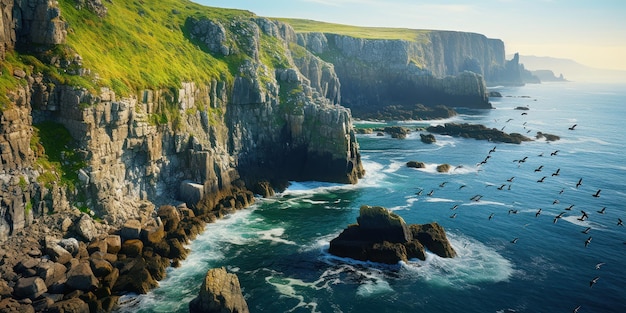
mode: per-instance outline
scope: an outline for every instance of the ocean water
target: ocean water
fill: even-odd
[[[495,110],[463,111],[450,121],[476,123],[530,135],[540,131],[561,136],[555,143],[541,140],[515,145],[436,135],[437,143],[430,145],[422,143],[416,131],[403,140],[366,134],[358,137],[367,174],[357,185],[342,185],[313,182],[293,183],[287,191],[270,199],[260,199],[254,206],[207,226],[205,232],[189,246],[193,251],[180,268],[170,269],[158,288],[144,296],[125,296],[121,312],[188,312],[188,302],[196,296],[206,271],[210,268],[223,266],[238,276],[251,312],[571,312],[580,305],[579,312],[626,312],[626,227],[618,225],[618,218],[626,221],[626,164],[624,134],[626,130],[626,85],[599,85],[576,83],[550,83],[538,85],[494,88],[505,96],[492,100]],[[409,223],[439,222],[445,228],[458,257],[445,260],[429,253],[426,261],[413,260],[395,265],[384,265],[334,257],[327,253],[329,241],[357,218],[360,205],[380,205],[395,211]],[[394,123],[414,128],[437,124],[443,120]],[[452,164],[456,169],[446,174],[436,173],[435,166],[443,163]],[[411,169],[404,165],[411,160],[426,162],[426,169]],[[382,126],[387,124],[357,123],[358,127]],[[473,195],[483,195],[479,202],[470,200]],[[491,155],[486,164],[477,166],[487,155]],[[588,219],[580,220],[581,210],[587,213]],[[514,110],[519,106],[529,107],[528,111]],[[590,280],[600,277],[591,287]],[[582,186],[575,185],[582,177]],[[601,188],[599,197],[592,197]]]

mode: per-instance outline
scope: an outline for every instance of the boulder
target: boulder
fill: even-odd
[[[160,206],[157,212],[158,217],[160,218],[163,224],[164,229],[166,232],[170,232],[178,227],[178,225],[181,221],[181,217],[179,211],[173,206],[170,205]]]
[[[133,292],[143,294],[158,286],[158,282],[152,277],[147,267],[146,261],[140,257],[132,259],[128,259],[119,273],[118,277],[115,281],[113,288],[112,288],[114,292]]]
[[[121,237],[117,235],[110,235],[105,238],[105,240],[107,244],[107,252],[110,253],[114,254],[118,253],[121,249],[122,241],[121,242]]]
[[[140,221],[131,219],[126,222],[120,231],[120,234],[123,240],[134,239],[138,239],[140,238],[141,230],[141,223]]]
[[[79,220],[76,224],[76,232],[88,241],[92,241],[97,235],[97,230],[93,220],[90,216],[86,214],[82,214]]]
[[[381,207],[375,207],[363,206],[357,219],[357,224],[349,225],[338,237],[331,240],[329,250],[331,254],[343,257],[347,257],[359,260],[393,264],[415,258],[425,260],[425,247],[442,257],[453,257],[457,255],[448,241],[443,228],[436,223],[421,225],[407,225],[401,217]]]
[[[420,134],[420,140],[425,143],[430,144],[434,143],[436,142],[436,138],[431,134]]]
[[[17,282],[14,288],[14,295],[19,299],[29,298],[30,299],[36,299],[48,290],[44,281],[44,280],[39,277],[27,277],[25,278],[20,278]]]
[[[410,168],[424,168],[426,167],[425,163],[416,161],[410,161],[406,163],[406,166]]]
[[[59,241],[58,244],[60,246],[66,250],[75,257],[78,252],[79,248],[79,243],[77,239],[75,238],[67,238]]]
[[[37,267],[37,275],[44,280],[45,283],[48,288],[52,285],[56,283],[65,279],[66,275],[67,268],[62,264],[50,261],[45,262],[44,263],[44,259]]]
[[[437,166],[436,170],[440,173],[445,173],[449,172],[452,168],[449,164],[441,164]]]
[[[410,129],[405,127],[399,126],[387,126],[382,130],[386,133],[390,134],[392,138],[403,139],[410,133]]]
[[[235,274],[227,273],[224,268],[219,268],[215,269],[210,269],[207,273],[203,282],[198,296],[191,301],[189,305],[189,309],[191,313],[211,313],[215,312],[228,313],[245,313],[249,312],[248,306],[242,293],[238,278]]]
[[[48,307],[47,312],[52,313],[86,313],[90,312],[89,305],[82,300],[78,298],[71,298],[66,300],[60,301],[53,304]]]
[[[127,240],[123,243],[121,253],[125,254],[129,257],[136,257],[140,255],[141,255],[143,248],[143,243],[141,240],[137,239],[129,239],[131,240]]]
[[[108,275],[113,272],[113,266],[107,261],[103,259],[97,258],[91,258],[90,260],[90,264],[93,274],[97,277],[103,277]]]
[[[71,268],[67,273],[67,280],[66,284],[71,288],[84,291],[95,290],[98,286],[98,280],[94,275],[89,264],[87,263],[81,263]]]
[[[13,288],[9,286],[7,282],[0,278],[0,298],[2,298],[9,297],[13,292]]]
[[[46,243],[46,252],[50,257],[51,260],[58,263],[65,264],[69,262],[72,258],[72,256],[69,252],[59,245],[54,243]]]

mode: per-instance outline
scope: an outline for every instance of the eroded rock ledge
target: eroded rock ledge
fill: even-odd
[[[456,257],[456,253],[447,239],[444,228],[435,222],[428,224],[415,224],[409,225],[399,216],[383,207],[377,206],[361,206],[360,215],[357,219],[357,224],[350,225],[336,238],[330,242],[329,252],[334,255],[364,261],[370,261],[391,264],[415,258],[426,260],[426,249],[441,257],[448,258]]]

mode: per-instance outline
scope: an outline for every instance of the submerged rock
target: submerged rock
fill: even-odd
[[[242,293],[238,278],[235,274],[229,273],[223,268],[210,269],[207,273],[200,289],[199,295],[190,302],[189,307],[191,313],[245,313],[250,312]]]
[[[334,255],[365,261],[370,261],[391,264],[415,258],[425,260],[425,248],[441,257],[450,258],[456,256],[456,253],[448,241],[443,228],[436,223],[421,225],[407,225],[400,216],[382,207],[361,206],[360,215],[357,219],[357,224],[350,225],[337,237],[330,242],[329,252]]]
[[[430,144],[434,143],[436,142],[436,138],[431,134],[420,134],[420,140],[425,143]]]
[[[426,166],[424,162],[414,161],[410,161],[406,163],[406,166],[410,168],[425,168]]]

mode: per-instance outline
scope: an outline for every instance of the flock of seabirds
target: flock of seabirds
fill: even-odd
[[[534,169],[534,173],[547,173],[539,178],[536,183],[547,183],[546,179],[553,177],[560,176],[561,172],[560,167],[551,173],[543,171],[545,166],[541,165]],[[556,223],[567,214],[574,211],[575,204],[572,204],[565,208],[557,215],[553,218],[552,223]],[[497,187],[498,190],[511,190],[514,181],[516,177],[512,176],[506,180],[506,182]],[[486,164],[496,152],[498,146],[494,146],[488,153],[484,160],[477,164],[479,167]],[[590,219],[590,213],[584,210],[580,210],[580,216],[576,219],[581,222]],[[590,246],[593,238],[590,234],[581,244],[586,248]],[[529,157],[525,156],[520,159],[513,160],[519,167],[527,161]],[[600,280],[600,276],[595,276],[589,282],[589,288],[593,287]],[[600,198],[602,189],[597,189],[596,191],[589,194],[589,197]],[[484,197],[480,194],[476,194],[468,200],[478,202]],[[579,178],[575,185],[575,189],[578,191],[583,184],[583,178]],[[621,218],[617,218],[615,226],[624,227],[624,223]],[[597,214],[607,214],[607,208],[603,207],[596,211]],[[595,270],[600,270],[605,263],[601,261],[595,265]],[[555,150],[549,153],[550,158],[558,156],[559,150]],[[516,209],[508,209],[508,215],[521,213]],[[593,227],[586,227],[581,233],[588,235]],[[537,219],[542,214],[542,210],[540,207],[534,214]],[[435,194],[435,189],[431,189],[425,196],[431,197]],[[573,309],[572,313],[578,313],[581,308],[580,304]],[[509,241],[512,244],[516,244],[520,238],[516,237]],[[443,188],[449,183],[445,180],[437,187]],[[495,213],[491,212],[487,218],[490,222],[494,217]],[[417,196],[421,196],[424,190],[423,188],[418,188]],[[460,205],[457,204],[450,208],[453,212],[458,209]],[[574,131],[578,125],[574,124],[567,130]],[[448,217],[455,219],[457,217],[457,213],[455,212]],[[556,205],[561,202],[556,198],[551,205]],[[564,188],[559,191],[559,195],[564,194],[565,190]],[[467,185],[460,185],[459,190],[465,188]],[[540,153],[537,157],[544,157],[544,153]],[[496,186],[488,183],[486,187]],[[514,119],[508,119],[506,123],[510,122]],[[523,122],[524,130],[527,123]],[[528,115],[525,111],[522,115]],[[527,133],[532,132],[528,128]]]

